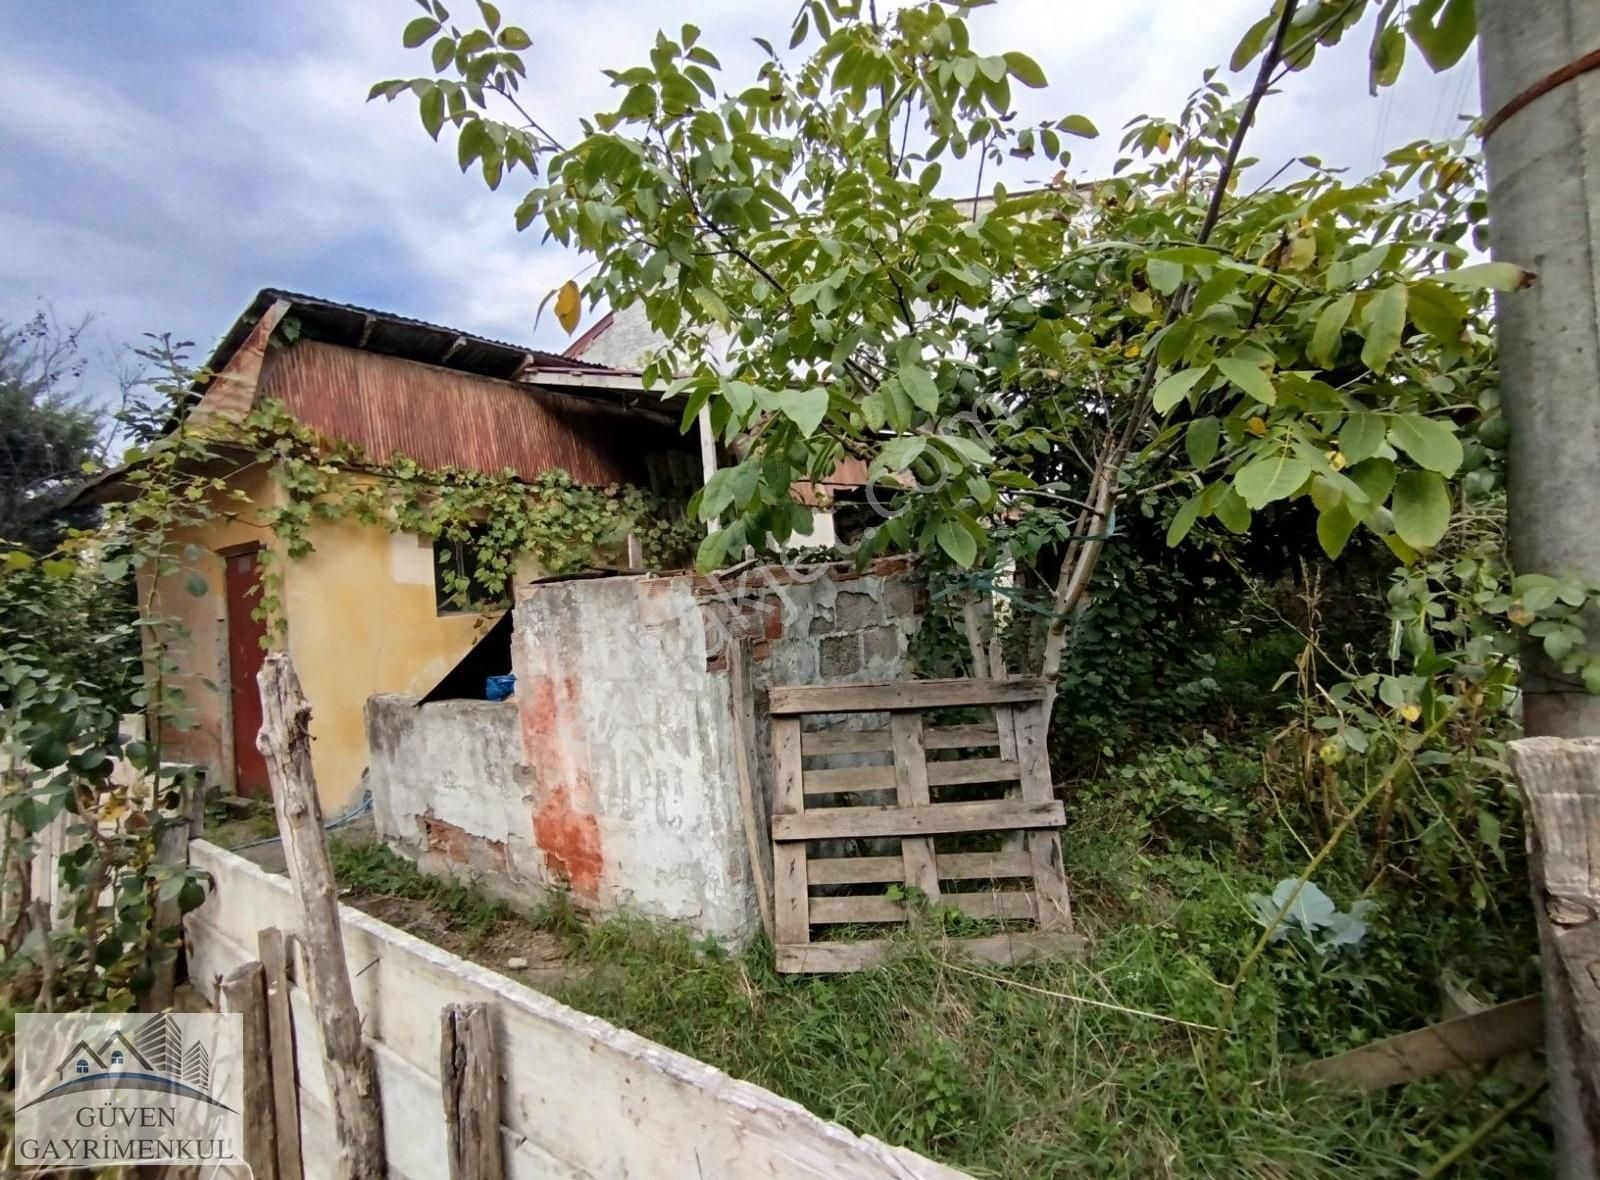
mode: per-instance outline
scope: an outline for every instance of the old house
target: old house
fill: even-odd
[[[406,456],[424,468],[515,473],[526,480],[558,468],[586,487],[625,483],[665,492],[700,482],[698,444],[632,375],[387,313],[268,288],[260,292],[216,347],[187,413],[198,423],[214,417],[242,418],[262,399],[274,399],[297,421],[327,439],[356,445],[376,465]],[[374,693],[424,693],[459,661],[503,607],[461,610],[441,582],[440,569],[453,559],[429,538],[347,518],[310,524],[311,555],[277,564],[286,641],[314,711],[314,767],[325,807],[339,809],[358,796],[367,755],[362,709]],[[215,782],[244,794],[266,794],[267,772],[255,745],[261,710],[255,678],[262,656],[263,622],[254,617],[262,580],[263,553],[276,543],[259,512],[284,497],[271,465],[252,461],[227,472],[228,486],[247,495],[222,501],[217,518],[193,532],[189,568],[159,586],[161,610],[180,616],[189,634],[177,658],[194,725],[166,735],[168,756],[205,765]],[[92,492],[101,497],[117,495],[114,477]]]

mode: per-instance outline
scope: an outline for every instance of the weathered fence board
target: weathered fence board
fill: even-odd
[[[963,1173],[819,1119],[798,1105],[700,1062],[560,1004],[546,995],[450,954],[348,907],[341,907],[345,954],[363,1027],[377,1070],[389,1171],[402,1180],[447,1180],[448,1149],[439,1076],[439,1013],[448,1003],[490,1003],[503,1071],[502,1133],[506,1175],[513,1180],[598,1178],[626,1175],[640,1180],[729,1177],[954,1180]],[[192,863],[215,874],[219,892],[187,918],[192,981],[205,996],[214,997],[217,976],[254,957],[257,928],[294,925],[296,911],[288,882],[201,840],[191,845]],[[304,1149],[308,1180],[324,1180],[334,1148],[326,1084],[321,1073],[322,1046],[304,989],[293,985]]]
[[[1065,820],[1064,807],[1054,796],[1044,742],[1043,683],[1029,678],[774,688],[770,690],[776,779],[771,827],[775,862],[774,899],[779,918],[775,957],[779,971],[846,971],[880,961],[892,947],[886,940],[813,944],[811,926],[906,922],[911,915],[901,894],[851,892],[851,887],[890,882],[914,890],[924,904],[952,908],[975,918],[1031,922],[1036,930],[987,940],[960,940],[959,945],[993,961],[1008,962],[1041,949],[1062,950],[1069,938],[1029,939],[1046,935],[1071,936],[1072,920],[1057,831]],[[831,856],[816,841],[899,839],[899,855]],[[927,713],[935,708],[992,708],[993,725],[929,726]],[[889,714],[888,729],[838,729],[837,717],[843,713]],[[887,765],[806,765],[806,759],[890,754]],[[1000,757],[928,757],[933,750],[995,749]],[[833,728],[805,731],[807,715],[824,715]],[[951,892],[943,882],[987,882],[989,887]],[[935,837],[962,837],[953,848],[940,852]],[[1033,888],[1000,887],[1006,878],[1019,879]],[[816,796],[831,796],[828,807],[809,804]],[[812,886],[835,892],[811,897]],[[1001,848],[980,849],[998,839]]]
[[[1541,999],[1536,994],[1387,1038],[1306,1065],[1297,1071],[1303,1076],[1348,1084],[1360,1089],[1378,1089],[1532,1050],[1539,1044],[1542,1030]]]

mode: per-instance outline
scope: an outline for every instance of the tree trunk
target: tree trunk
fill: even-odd
[[[1494,255],[1538,274],[1532,288],[1498,296],[1497,319],[1503,404],[1511,427],[1509,462],[1509,532],[1515,566],[1520,571],[1559,575],[1574,572],[1600,581],[1600,368],[1600,244],[1594,238],[1600,212],[1600,72],[1594,69],[1561,82],[1553,76],[1600,48],[1600,5],[1592,0],[1485,0],[1479,5],[1482,105],[1491,131],[1485,143]],[[1571,737],[1600,735],[1600,698],[1547,662],[1537,639],[1524,647],[1523,686],[1526,732]],[[1600,637],[1600,612],[1589,611],[1590,637]],[[1541,85],[1550,87],[1529,102],[1525,96]]]
[[[257,744],[266,761],[289,873],[299,902],[302,944],[306,953],[306,988],[322,1034],[326,1076],[335,1116],[337,1148],[334,1173],[343,1180],[383,1180],[386,1174],[381,1116],[374,1065],[364,1040],[344,953],[336,892],[310,758],[309,707],[287,653],[268,654],[258,676],[264,718]]]

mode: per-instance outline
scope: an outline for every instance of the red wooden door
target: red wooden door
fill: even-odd
[[[255,743],[263,719],[257,677],[263,662],[265,623],[253,616],[261,596],[261,579],[257,548],[225,556],[225,586],[228,634],[229,678],[236,791],[242,795],[270,797],[270,787],[264,759]]]

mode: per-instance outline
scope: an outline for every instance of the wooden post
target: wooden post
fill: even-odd
[[[258,676],[264,719],[256,744],[266,760],[288,871],[299,903],[302,943],[306,958],[305,985],[322,1034],[326,1076],[334,1113],[336,1150],[333,1173],[343,1180],[382,1180],[387,1175],[381,1115],[374,1064],[363,1037],[344,952],[336,892],[310,756],[309,707],[287,653],[267,655]]]
[[[1590,1177],[1600,1174],[1600,738],[1535,737],[1511,743],[1510,760],[1524,794],[1531,879],[1543,961],[1545,1039],[1559,1177]]]
[[[273,1087],[274,1070],[272,1061],[265,970],[260,962],[252,961],[240,965],[221,980],[220,990],[221,1011],[240,1014],[243,1019],[242,1061],[244,1068],[244,1157],[251,1170],[252,1180],[278,1180],[278,1152]]]
[[[278,928],[269,928],[258,931],[258,951],[262,965],[269,1033],[269,1054],[276,1147],[278,1180],[301,1180],[302,1173],[296,1056],[284,934]]]
[[[449,1175],[452,1180],[503,1180],[504,1172],[500,1126],[500,1089],[492,1010],[485,1002],[447,1004],[441,1011],[441,1087],[449,1148]]]
[[[181,870],[188,862],[188,846],[190,838],[190,825],[186,816],[183,820],[166,819],[158,835],[155,857],[157,863]],[[171,1008],[174,1002],[176,973],[176,951],[169,959],[152,963],[153,979],[146,1000],[148,1010],[159,1011]],[[182,918],[176,894],[169,898],[156,901],[152,916],[152,932],[158,939],[162,931],[181,926]]]
[[[772,852],[763,800],[756,788],[756,777],[751,765],[755,752],[754,727],[754,697],[749,675],[750,647],[748,639],[740,638],[734,642],[729,661],[735,766],[747,847],[751,860],[760,918],[768,940],[775,939],[772,896]]]

